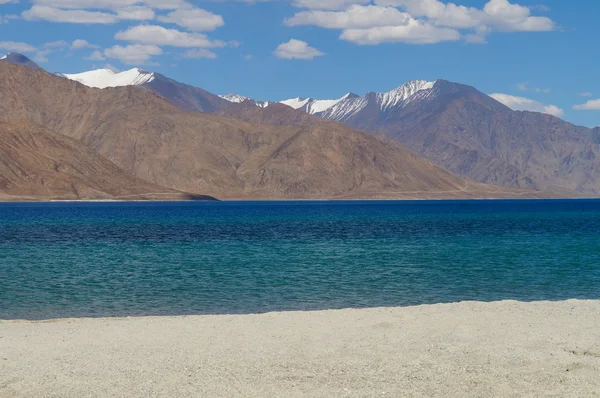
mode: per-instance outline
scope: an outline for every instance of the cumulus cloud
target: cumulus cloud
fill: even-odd
[[[522,97],[509,95],[507,94],[496,93],[494,94],[490,94],[491,97],[512,109],[516,110],[538,112],[549,114],[558,117],[564,116],[564,110],[554,105],[547,105],[534,100]]]
[[[206,35],[198,33],[190,33],[184,32],[174,29],[168,29],[164,27],[156,25],[139,25],[119,32],[115,35],[115,39],[133,42],[140,44],[163,46],[186,47],[211,48],[227,46],[225,42],[216,40],[217,41],[210,40]]]
[[[159,16],[157,19],[162,22],[169,23],[173,23],[185,28],[196,31],[212,31],[224,25],[224,21],[222,16],[213,13],[199,8],[181,8],[171,12],[165,16]]]
[[[546,17],[539,17],[531,16],[531,8],[511,3],[507,0],[489,0],[482,9],[457,5],[453,3],[444,3],[438,0],[376,0],[376,4],[400,6],[414,17],[425,17],[437,25],[460,29],[474,28],[484,25],[505,31],[547,31],[555,28],[553,21]]]
[[[340,37],[341,39],[359,44],[374,45],[386,42],[399,42],[413,44],[432,44],[447,41],[456,41],[460,39],[460,33],[453,29],[436,27],[426,23],[412,19],[407,25],[377,27],[366,29],[352,29],[344,30]]]
[[[158,16],[164,22],[172,22],[193,30],[212,30],[224,24],[223,17],[198,8],[183,0],[47,0],[32,0],[33,5],[30,9],[23,12],[22,17],[31,20],[46,20],[54,22],[87,23],[115,23],[121,20],[153,20],[156,16],[155,10],[164,11],[162,10],[172,11],[167,15]]]
[[[590,100],[583,104],[573,106],[574,111],[575,110],[600,110],[600,99],[595,99],[597,100]]]
[[[139,5],[144,5],[151,8],[157,9],[170,10],[190,5],[186,1],[182,0],[32,0],[35,4],[65,9],[110,9],[114,10],[125,7]]]
[[[0,41],[0,49],[5,51],[23,53],[28,53],[37,51],[37,48],[26,43],[21,42],[7,41]]]
[[[320,10],[342,10],[352,5],[359,4],[367,4],[371,2],[371,0],[294,0],[293,3],[296,7]]]
[[[53,22],[63,22],[89,24],[109,24],[116,23],[119,19],[116,15],[109,13],[96,11],[78,10],[71,10],[55,8],[47,6],[35,5],[30,9],[23,12],[22,15],[26,20],[45,20]]]
[[[76,50],[86,48],[98,48],[99,46],[91,44],[88,41],[80,39],[75,39],[72,43],[70,47],[72,50]]]
[[[289,26],[308,25],[315,25],[323,28],[336,29],[361,29],[382,26],[390,26],[407,25],[412,18],[409,14],[402,12],[395,8],[391,7],[384,7],[372,5],[364,6],[358,5],[354,5],[349,7],[346,11],[328,11],[312,10],[300,12],[285,21],[285,24]]]
[[[292,59],[311,60],[318,56],[322,56],[326,54],[314,48],[309,46],[306,42],[295,39],[291,39],[289,42],[280,44],[276,49],[274,53],[278,58],[283,59]]]
[[[590,92],[582,92],[578,94],[581,96],[586,97],[591,97],[593,94]]]
[[[374,0],[374,6],[370,1],[352,0],[296,0],[295,5],[309,9],[298,13],[284,21],[288,26],[309,25],[342,30],[340,38],[361,44],[376,44],[384,42],[400,42],[418,44],[428,44],[463,39],[468,42],[482,44],[487,42],[486,37],[494,31],[506,32],[529,31],[547,31],[555,29],[554,21],[546,17],[532,16],[530,8],[504,0],[489,0],[482,8],[468,7],[435,0]]]
[[[105,58],[102,52],[97,50],[95,51],[87,57],[84,58],[87,60],[92,60],[96,61],[105,60]]]
[[[132,44],[134,45],[121,46],[117,45],[104,50],[103,56],[107,58],[112,58],[120,60],[122,63],[130,65],[143,64],[147,63],[152,56],[161,55],[163,52],[161,48],[155,45]]]
[[[329,11],[311,10],[300,12],[285,21],[288,26],[305,25],[313,25],[325,28],[342,30],[341,39],[359,44],[378,44],[384,42],[401,42],[417,44],[424,44],[460,40],[460,33],[456,30],[437,26],[415,19],[409,14],[392,7],[388,7],[372,5],[365,6],[359,5],[354,5],[343,11]]]
[[[155,16],[155,13],[153,9],[145,6],[127,6],[116,10],[118,18],[124,20],[153,20]]]

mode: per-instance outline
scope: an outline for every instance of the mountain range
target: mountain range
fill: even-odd
[[[386,134],[407,147],[411,151],[456,174],[479,182],[511,188],[533,189],[568,195],[595,196],[600,194],[600,172],[597,160],[600,155],[598,135],[588,128],[576,126],[549,115],[533,112],[514,111],[492,98],[469,86],[442,80],[433,81],[414,80],[385,93],[370,92],[362,96],[350,92],[337,100],[318,100],[310,98],[293,98],[279,103],[308,114],[343,123],[355,129]],[[262,108],[275,106],[273,102],[261,101],[234,94],[219,96],[164,78],[161,91],[153,87],[153,80],[140,85],[160,95],[182,109],[213,113],[232,118],[248,118],[247,109],[235,105],[247,102]],[[279,125],[301,125],[307,122],[305,118],[276,106],[279,115],[275,123]],[[182,91],[193,92],[192,96],[171,95]],[[131,70],[121,73],[135,75]],[[210,106],[197,106],[207,102]]]
[[[48,130],[75,140],[131,176],[169,189],[196,194],[208,194],[221,198],[388,198],[507,197],[542,194],[517,190],[508,190],[473,182],[454,175],[408,152],[397,142],[385,136],[357,131],[344,125],[310,116],[314,122],[293,126],[273,123],[269,125],[264,119],[257,124],[211,114],[182,110],[144,86],[152,81],[137,85],[101,89],[88,87],[70,79],[20,65],[0,62],[0,120],[13,122],[22,121],[42,126]],[[277,108],[251,106],[254,111],[265,111]],[[281,105],[295,113],[303,113]]]
[[[121,72],[104,69],[76,74],[52,75],[27,63],[26,57],[10,55],[0,65],[0,119],[26,121],[75,139],[134,177],[179,191],[214,195],[224,198],[331,198],[355,197],[378,198],[437,197],[593,196],[600,192],[600,181],[597,162],[600,140],[600,131],[574,126],[557,118],[539,113],[514,111],[472,87],[442,80],[432,82],[421,80],[411,81],[385,93],[347,94],[337,100],[293,99],[272,103],[232,94],[219,96],[156,73],[137,69]],[[436,167],[419,157],[427,159],[441,167]]]

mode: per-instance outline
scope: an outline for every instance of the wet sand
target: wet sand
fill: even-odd
[[[397,397],[600,397],[600,301],[571,301],[523,303],[511,301],[492,303],[471,302],[399,308],[273,313],[258,315],[233,315],[100,319],[69,319],[40,322],[0,321],[0,397]]]

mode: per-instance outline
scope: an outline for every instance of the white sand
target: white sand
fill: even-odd
[[[467,303],[400,308],[284,313],[257,315],[64,320],[34,323],[17,321],[0,322],[0,397],[405,397],[600,397],[600,301],[580,301],[525,303],[507,301],[496,303]]]

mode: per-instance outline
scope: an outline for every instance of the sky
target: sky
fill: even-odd
[[[235,93],[259,100],[276,101],[296,97],[334,99],[350,92],[362,95],[369,91],[386,92],[410,80],[423,79],[432,81],[439,78],[474,86],[514,109],[546,112],[576,124],[591,127],[600,125],[600,52],[598,48],[600,4],[597,0],[457,0],[453,2],[437,0],[135,0],[0,0],[0,53],[15,52],[25,54],[50,72],[75,73],[101,68],[124,70],[136,67],[161,73],[176,80],[219,94]]]

